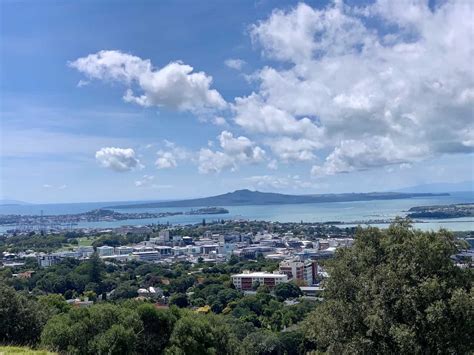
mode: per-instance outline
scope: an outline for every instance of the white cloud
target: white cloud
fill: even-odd
[[[220,116],[216,116],[216,118],[215,116],[212,122],[216,125],[220,126],[224,126],[228,124],[227,123],[226,119]]]
[[[239,70],[239,72],[246,63],[244,60],[240,59],[228,59],[224,62],[226,66],[232,69]]]
[[[238,156],[238,160],[249,160],[258,162],[263,160],[265,155],[264,150],[254,144],[251,140],[246,137],[240,136],[235,138],[232,133],[227,131],[224,131],[218,136],[221,148],[227,153]]]
[[[289,188],[294,189],[298,189],[314,187],[316,185],[309,181],[305,181],[301,179],[298,175],[290,175],[286,177],[281,177],[270,175],[259,175],[255,176],[249,177],[245,179],[252,187],[259,189],[287,189]]]
[[[333,152],[329,154],[322,166],[313,166],[311,172],[313,176],[333,175],[336,174],[368,169],[391,165],[406,165],[408,161],[415,161],[426,154],[425,150],[421,147],[402,147],[398,146],[388,138],[384,137],[373,137],[365,141],[347,140],[341,141],[339,146],[335,148]]]
[[[154,176],[146,175],[142,175],[144,176],[140,179],[135,181],[135,186],[138,187],[146,187],[150,185],[152,185],[152,183],[154,180]]]
[[[204,174],[211,173],[218,173],[224,169],[229,168],[235,169],[235,161],[233,157],[219,151],[213,151],[207,148],[202,148],[198,154],[198,166],[199,172]]]
[[[137,188],[144,188],[161,189],[170,188],[173,186],[169,185],[159,185],[155,183],[155,176],[149,175],[143,175],[141,179],[135,180],[135,183],[134,183]]]
[[[222,151],[213,151],[207,148],[204,148],[199,151],[197,160],[200,172],[202,173],[219,172],[226,168],[230,168],[235,171],[240,163],[257,163],[265,160],[266,153],[261,147],[257,146],[251,140],[244,136],[234,137],[232,133],[227,131],[222,131],[218,138]]]
[[[325,8],[316,9],[302,3],[286,11],[276,10],[267,19],[252,26],[250,32],[253,42],[261,47],[264,56],[285,63],[274,68],[266,66],[251,76],[259,83],[258,90],[245,97],[238,97],[232,106],[234,122],[249,132],[264,135],[264,140],[280,160],[311,160],[330,151],[322,165],[313,168],[313,175],[333,174],[396,164],[406,164],[442,154],[473,152],[472,135],[474,128],[473,112],[474,72],[472,65],[474,34],[474,23],[471,18],[472,8],[469,2],[447,0],[430,9],[427,1],[402,0],[398,1],[378,0],[375,4],[356,8],[337,1]],[[374,27],[375,22],[383,24]]]
[[[293,161],[309,161],[315,159],[314,150],[321,147],[321,145],[314,141],[306,138],[295,139],[287,137],[282,137],[276,138],[267,139],[266,144],[271,147],[272,151],[277,157],[286,162]]]
[[[80,88],[86,86],[90,84],[90,82],[85,80],[79,80],[78,84],[77,82],[77,87]]]
[[[174,168],[178,166],[176,159],[172,153],[173,152],[159,151],[157,152],[158,156],[157,160],[155,162],[156,167],[159,169]]]
[[[278,168],[278,164],[277,160],[273,159],[267,164],[267,167],[272,170],[277,170]]]
[[[128,148],[105,147],[96,152],[95,156],[98,163],[103,167],[119,172],[129,171],[133,169],[141,166],[140,162],[136,157],[134,149]]]
[[[237,98],[233,108],[235,113],[234,120],[238,125],[251,132],[269,134],[279,134],[307,136],[316,138],[320,137],[322,133],[321,128],[314,124],[309,118],[305,117],[301,119],[296,119],[293,115],[282,109],[280,109],[273,105],[267,104],[263,98],[257,94],[253,93],[249,96],[244,98]]]
[[[113,50],[103,50],[78,59],[68,64],[72,67],[83,73],[89,78],[122,83],[128,86],[123,98],[127,102],[132,102],[142,106],[152,106],[165,107],[182,111],[188,111],[199,113],[207,110],[224,109],[227,104],[217,90],[211,89],[212,77],[203,72],[193,72],[194,68],[181,62],[172,62],[161,68],[154,68],[150,60]],[[131,90],[135,84],[142,92],[137,95]]]
[[[181,147],[176,146],[176,144],[172,142],[165,140],[165,145],[167,150],[160,149],[157,153],[158,158],[155,162],[155,166],[159,169],[176,168],[178,165],[178,161],[185,160],[190,157],[190,153],[185,149]]]

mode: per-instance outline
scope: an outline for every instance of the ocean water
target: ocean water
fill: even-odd
[[[229,210],[230,214],[214,215],[179,215],[156,219],[129,220],[109,222],[87,222],[76,225],[77,228],[108,228],[126,225],[144,225],[153,223],[188,224],[201,223],[204,217],[209,222],[224,219],[242,219],[287,222],[322,222],[331,221],[354,222],[372,220],[389,219],[399,216],[405,216],[409,208],[416,206],[461,203],[474,203],[474,191],[464,193],[453,193],[449,196],[445,196],[390,200],[305,204],[267,205],[229,206],[222,206]],[[7,214],[40,215],[42,210],[45,215],[81,213],[115,204],[117,203],[104,202],[100,203],[46,204],[14,206],[0,206],[0,214]],[[442,220],[422,220],[424,223],[415,223],[416,227],[425,230],[437,230],[441,228],[460,231],[474,230],[474,217]],[[131,208],[116,211],[123,212],[164,212],[187,211],[191,208],[163,208],[135,209]],[[0,233],[12,227],[0,226]],[[382,224],[378,227],[387,227],[387,224]]]

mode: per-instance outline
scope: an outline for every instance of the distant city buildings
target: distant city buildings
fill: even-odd
[[[204,231],[201,236],[188,236],[175,233],[172,227],[155,231],[148,227],[136,227],[138,236],[144,236],[143,241],[120,246],[103,245],[95,248],[91,246],[79,246],[66,251],[61,251],[50,253],[38,253],[33,250],[20,254],[4,253],[2,263],[19,263],[26,255],[36,258],[40,267],[49,267],[58,263],[65,258],[87,259],[95,252],[105,261],[123,262],[134,260],[145,262],[170,264],[185,261],[193,263],[201,262],[216,263],[225,262],[233,255],[241,258],[248,259],[268,258],[279,262],[279,267],[275,274],[264,274],[263,283],[272,287],[279,283],[291,281],[303,286],[312,286],[320,280],[323,271],[320,267],[320,261],[333,257],[337,248],[352,246],[353,239],[342,235],[329,236],[322,238],[309,238],[303,233],[286,230],[285,232],[273,232],[274,224],[269,230],[262,230],[255,233],[245,232],[228,231],[221,233]],[[96,235],[120,233],[134,234],[134,226],[116,228],[117,230],[103,230]],[[248,288],[249,278],[254,280],[262,277],[256,277],[246,276],[234,282],[243,289]]]

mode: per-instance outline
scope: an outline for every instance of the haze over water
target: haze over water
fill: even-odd
[[[399,216],[405,216],[408,209],[415,206],[460,203],[474,203],[474,192],[463,192],[461,193],[453,193],[449,196],[442,196],[406,199],[326,203],[310,204],[260,205],[236,206],[222,206],[229,210],[230,214],[214,215],[179,215],[156,219],[127,220],[108,222],[88,222],[77,224],[75,228],[110,228],[125,225],[144,225],[154,223],[189,224],[201,223],[203,218],[208,222],[223,219],[241,219],[283,222],[326,222],[331,221],[350,222],[389,219]],[[90,203],[57,204],[0,206],[0,214],[33,214],[40,215],[42,210],[44,215],[67,214],[74,214],[118,204],[109,202]],[[426,223],[414,223],[415,227],[425,230],[444,228],[451,230],[463,231],[474,229],[474,217],[439,220],[422,220]],[[119,212],[164,212],[187,211],[191,208],[179,207],[172,208],[156,208],[136,209],[132,208],[117,210]],[[11,226],[1,226],[0,231],[11,230]],[[388,227],[387,223],[375,226]]]

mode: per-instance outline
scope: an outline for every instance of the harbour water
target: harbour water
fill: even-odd
[[[208,222],[224,219],[235,219],[258,220],[285,222],[317,222],[338,221],[346,223],[373,220],[384,220],[391,219],[397,216],[405,216],[408,209],[415,206],[462,203],[474,203],[474,192],[464,192],[462,193],[453,193],[448,196],[442,196],[406,199],[328,203],[306,204],[268,205],[222,206],[229,210],[230,214],[210,215],[179,215],[156,219],[127,220],[107,222],[86,222],[73,226],[79,228],[111,228],[126,225],[144,225],[153,223],[188,224],[201,223],[204,218]],[[44,215],[71,214],[79,213],[116,204],[110,202],[96,203],[45,204],[0,206],[0,214],[40,215],[42,210]],[[444,220],[420,220],[424,223],[415,223],[415,227],[425,230],[435,230],[442,228],[459,231],[474,230],[474,217],[467,217]],[[187,211],[191,208],[161,208],[135,209],[131,206],[127,209],[116,210],[120,212],[162,212]],[[0,226],[0,233],[11,228],[11,226]],[[387,227],[387,224],[382,224],[378,227]]]

